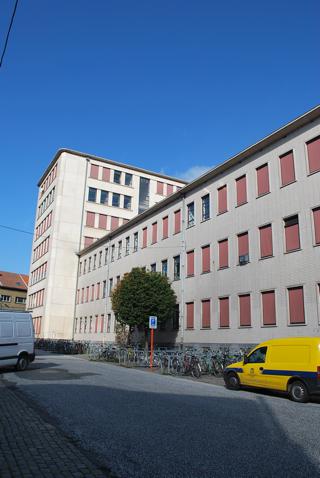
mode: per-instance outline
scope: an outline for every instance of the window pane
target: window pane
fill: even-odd
[[[180,256],[176,256],[175,258],[174,256],[174,280],[179,280],[180,278]]]
[[[131,209],[131,198],[130,196],[126,196],[125,194],[124,199],[124,208],[127,209]]]
[[[293,251],[299,249],[300,249],[299,225],[298,219],[298,215],[296,215],[291,217],[284,220],[285,232],[286,253],[287,252]]]
[[[96,202],[97,189],[95,188],[93,188],[89,187],[88,196],[88,201],[95,202]]]
[[[276,318],[275,297],[275,292],[273,291],[265,291],[267,292],[262,292],[262,303],[263,321],[263,325],[275,325],[276,323]]]
[[[303,287],[297,287],[288,289],[289,301],[289,310],[290,324],[299,324],[305,323],[304,302]]]
[[[116,193],[113,193],[112,198],[112,206],[117,207],[121,206],[120,205],[120,194]]]
[[[280,159],[281,179],[282,186],[284,186],[291,183],[295,181],[295,175],[294,162],[293,151],[291,151],[278,158]]]
[[[202,247],[202,273],[210,272],[210,247],[209,245],[207,246]]]
[[[223,297],[225,298],[219,298],[219,309],[220,327],[229,327],[229,298],[227,297]]]
[[[108,204],[108,192],[104,190],[101,190],[100,201],[101,204]]]
[[[175,234],[180,232],[181,230],[181,210],[179,210],[174,213],[174,230]]]
[[[187,226],[190,227],[194,225],[194,203],[190,203],[187,207],[187,215],[188,213],[187,222]]]
[[[219,214],[223,213],[227,211],[227,187],[226,185],[218,189],[218,212]]]
[[[250,294],[247,294],[239,296],[240,316],[240,326],[251,326],[251,313],[250,298]]]
[[[187,252],[187,276],[193,276],[194,274],[194,251],[191,251]]]
[[[237,202],[237,206],[239,206],[246,203],[247,201],[247,194],[246,179],[246,175],[244,175],[236,180],[236,184]]]
[[[167,238],[168,236],[168,216],[167,216],[163,218],[163,239]]]
[[[269,183],[269,179],[268,164],[266,164],[256,169],[257,171],[257,188],[258,196],[263,195],[269,192],[270,190]]]
[[[210,197],[208,193],[207,195],[202,198],[202,219],[203,221],[209,219],[210,217]]]
[[[121,171],[115,170],[114,173],[114,183],[120,184],[121,180]]]
[[[193,329],[194,327],[194,303],[192,302],[186,304],[186,310],[187,328],[189,329]]]
[[[320,137],[318,137],[307,143],[308,162],[309,166],[309,172],[311,173],[315,172],[320,171]]]
[[[219,268],[224,268],[228,267],[228,239],[224,240],[219,242]]]
[[[125,173],[125,185],[128,186],[132,186],[132,174],[128,173]]]
[[[271,225],[267,225],[259,228],[260,236],[260,252],[261,258],[268,257],[272,256],[273,254],[272,232],[272,228]]]
[[[210,300],[203,300],[202,303],[202,328],[210,328]]]

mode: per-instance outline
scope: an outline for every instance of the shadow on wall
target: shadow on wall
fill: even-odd
[[[256,398],[231,392],[227,398],[223,389],[208,389],[207,396],[201,395],[203,390],[193,388],[194,394],[181,395],[173,382],[167,382],[166,387],[174,389],[174,393],[162,393],[160,388],[162,381],[158,381],[159,392],[127,390],[112,387],[70,383],[25,385],[23,389],[47,404],[50,411],[59,422],[60,427],[71,436],[76,439],[119,477],[139,476],[139,478],[162,477],[182,478],[245,477],[265,477],[286,476],[293,477],[319,476],[320,468],[308,455],[304,447],[303,435],[294,434],[295,443],[285,432],[268,403],[268,398],[260,396]],[[297,415],[305,410],[303,405],[287,402],[291,410],[287,415]],[[133,374],[128,388],[137,388],[135,381],[139,375]],[[187,384],[183,382],[180,387],[186,391]],[[280,399],[282,403],[274,404],[275,408],[284,402]]]

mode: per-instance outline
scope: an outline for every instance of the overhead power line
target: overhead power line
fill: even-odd
[[[17,8],[18,2],[20,0],[16,0],[15,4],[11,18],[5,41],[1,57],[0,62],[0,68],[1,68],[5,54],[7,47],[10,34],[13,23]]]

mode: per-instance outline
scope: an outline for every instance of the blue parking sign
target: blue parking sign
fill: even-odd
[[[157,329],[157,316],[149,316],[149,328],[152,329]]]

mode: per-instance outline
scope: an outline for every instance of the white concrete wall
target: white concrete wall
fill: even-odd
[[[312,209],[320,205],[320,172],[309,176],[305,142],[320,134],[320,121],[316,120],[209,181],[198,188],[187,193],[185,198],[173,197],[172,203],[136,224],[127,226],[126,230],[113,236],[110,243],[101,244],[94,249],[83,253],[80,261],[122,239],[124,249],[125,237],[130,236],[132,248],[134,232],[139,231],[139,251],[126,257],[123,252],[121,259],[95,270],[78,278],[78,289],[88,285],[121,275],[138,266],[149,266],[156,261],[158,271],[162,260],[168,259],[168,275],[173,280],[173,256],[181,254],[181,279],[172,283],[181,306],[180,329],[177,341],[187,343],[255,343],[274,337],[319,334],[319,291],[317,285],[320,281],[320,248],[314,246]],[[304,286],[306,325],[289,325],[289,317],[287,287]],[[301,250],[285,254],[283,217],[299,214]],[[271,289],[276,291],[276,304],[277,326],[262,326],[261,292]],[[279,155],[294,150],[296,182],[281,188],[280,176]],[[183,209],[191,201],[195,202],[195,226],[186,230],[186,210],[183,214],[183,232],[173,236],[174,211],[179,208]],[[273,257],[260,260],[259,234],[258,227],[271,222],[273,230]],[[77,304],[75,318],[111,312],[110,299],[83,304]],[[256,168],[267,162],[269,166],[270,194],[257,198],[256,182]],[[239,297],[243,293],[251,293],[251,327],[239,327]],[[242,267],[238,265],[237,234],[249,230],[249,246],[250,262]],[[226,329],[219,328],[218,297],[230,296],[230,327]],[[248,203],[236,208],[235,180],[243,174],[247,175]],[[218,240],[229,238],[229,269],[218,270]],[[201,330],[201,300],[211,298],[211,330]],[[228,212],[217,215],[217,189],[225,183],[228,187]],[[201,245],[211,244],[211,273],[201,275]],[[185,302],[195,301],[195,330],[185,330]],[[186,278],[185,261],[185,251],[195,248],[195,277]],[[201,223],[201,197],[210,192],[211,219]],[[161,241],[162,218],[169,214],[169,238]],[[151,246],[151,224],[158,220],[158,242]],[[142,229],[148,225],[148,248],[141,249]],[[77,338],[100,340],[100,334],[76,334]],[[112,341],[114,337],[113,333],[103,336],[105,340]]]

